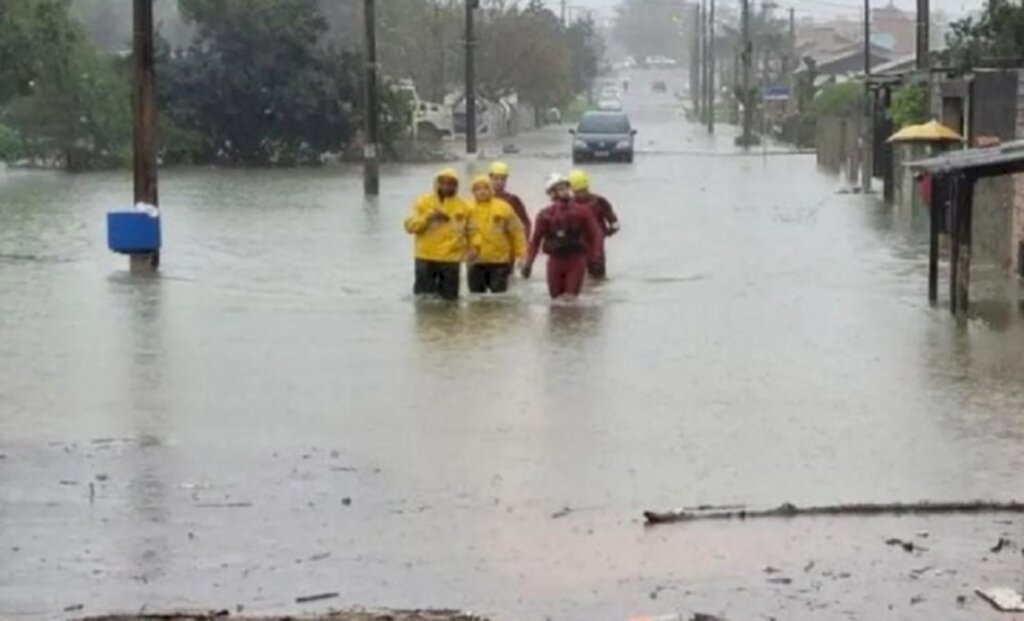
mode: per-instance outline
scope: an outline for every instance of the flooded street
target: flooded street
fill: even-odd
[[[609,242],[609,281],[589,290],[577,304],[550,304],[542,278],[516,280],[510,295],[447,305],[413,301],[411,242],[400,226],[415,196],[428,190],[435,165],[386,167],[380,200],[364,202],[359,169],[283,170],[174,169],[160,176],[165,239],[162,272],[152,279],[128,275],[126,260],[105,250],[104,213],[131,197],[131,175],[0,172],[0,618],[61,618],[65,607],[82,604],[86,615],[115,610],[245,606],[246,612],[295,613],[358,605],[461,607],[505,621],[622,619],[635,615],[699,609],[737,619],[996,618],[971,592],[990,583],[1019,587],[1024,574],[1020,553],[989,554],[1003,530],[1021,540],[1021,519],[999,524],[1000,516],[806,520],[643,527],[641,511],[707,503],[773,505],[1024,497],[1024,331],[1013,287],[985,303],[965,329],[926,301],[926,240],[874,197],[837,194],[840,181],[816,171],[813,155],[738,153],[727,125],[713,138],[678,115],[672,95],[653,95],[640,73],[625,104],[639,130],[636,164],[590,166],[595,188],[615,204],[624,230]],[[566,127],[523,136],[512,165],[512,187],[536,213],[547,174],[569,169]],[[926,553],[906,554],[883,541],[929,531]],[[301,607],[296,596],[338,591],[338,598]],[[766,564],[781,568],[792,584],[767,583]]]

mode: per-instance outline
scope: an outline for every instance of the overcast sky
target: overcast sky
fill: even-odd
[[[812,16],[819,19],[845,16],[851,19],[857,18],[863,8],[863,0],[776,0],[781,8],[795,8],[797,16]],[[952,17],[957,17],[968,11],[980,8],[983,4],[983,0],[931,0],[932,11],[941,11]],[[568,0],[568,5],[597,9],[608,16],[620,0]],[[916,5],[914,0],[894,0],[895,4],[901,8],[912,11]],[[870,0],[872,7],[882,7],[888,5],[891,0]],[[721,5],[739,5],[739,0],[715,0]],[[558,9],[561,0],[545,0],[552,9]],[[758,6],[761,0],[752,0],[753,6]],[[662,0],[669,2],[681,2],[684,0]]]

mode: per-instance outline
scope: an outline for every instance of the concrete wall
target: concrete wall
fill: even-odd
[[[1020,244],[1024,239],[1024,175],[1012,175],[1014,198],[1011,210],[1011,238],[1010,242],[1011,262],[1011,268],[1016,269],[1021,259],[1019,253]],[[1024,139],[1024,71],[1018,71],[1017,92],[1016,129],[1016,137]]]
[[[976,186],[973,228],[973,259],[982,264],[994,264],[1008,268],[1013,260],[1012,241],[1012,223],[1014,208],[1015,182],[1010,176],[981,180]],[[990,137],[998,138],[1000,142],[1008,142],[1016,139],[1018,119],[1018,88],[1017,71],[976,71],[971,89],[970,118],[972,140]]]

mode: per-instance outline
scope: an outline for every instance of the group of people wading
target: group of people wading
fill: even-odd
[[[517,262],[524,278],[530,278],[534,262],[541,251],[547,255],[547,282],[551,298],[579,295],[587,272],[592,278],[603,279],[606,275],[605,239],[618,232],[619,224],[611,204],[604,197],[591,192],[587,173],[576,169],[566,177],[556,173],[548,179],[545,188],[551,204],[538,212],[533,223],[521,199],[507,189],[509,166],[502,162],[494,162],[488,175],[476,176],[471,182],[471,196],[467,201],[459,196],[459,179],[456,170],[444,169],[435,176],[434,191],[419,198],[403,227],[415,240],[415,270],[414,293],[418,295],[435,295],[447,300],[459,298],[461,264],[466,262],[468,287],[471,293],[505,293]]]

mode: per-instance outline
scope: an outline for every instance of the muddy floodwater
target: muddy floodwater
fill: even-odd
[[[701,505],[1024,498],[1024,332],[1016,286],[997,275],[979,275],[977,312],[964,328],[926,300],[926,238],[873,197],[837,194],[841,181],[816,170],[813,155],[737,153],[727,126],[713,139],[678,115],[672,95],[650,95],[641,73],[626,104],[639,131],[636,164],[590,166],[596,190],[611,198],[622,220],[622,233],[609,242],[609,279],[573,304],[550,304],[541,278],[515,282],[510,295],[446,305],[413,301],[411,243],[400,224],[415,197],[428,189],[434,166],[386,167],[380,200],[363,201],[358,169],[282,170],[177,169],[160,176],[166,250],[158,277],[132,277],[124,259],[105,250],[104,213],[132,196],[128,174],[0,173],[0,618],[37,619],[122,610],[244,606],[247,612],[302,613],[355,605],[468,608],[502,621],[626,619],[633,615],[697,609],[739,619],[996,618],[971,592],[983,584],[1021,585],[1021,552],[990,553],[999,535],[1021,540],[1021,520],[1002,516],[806,520],[643,527],[642,510]],[[541,206],[543,178],[568,167],[566,127],[520,137],[511,183],[533,212]],[[886,537],[925,537],[925,551],[908,553],[884,544]],[[327,591],[338,597],[303,606],[295,598]]]

